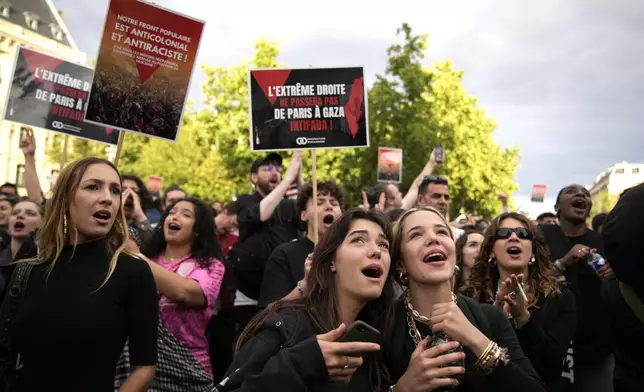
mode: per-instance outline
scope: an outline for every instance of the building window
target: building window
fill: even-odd
[[[23,164],[19,164],[16,168],[16,179],[15,183],[17,187],[23,187],[25,186],[24,181],[24,177],[25,167]]]
[[[51,23],[50,26],[52,34],[56,40],[61,41],[63,41],[64,35],[63,31],[62,30],[57,24],[53,23]]]
[[[27,12],[24,13],[24,14],[26,22],[29,27],[30,28],[34,30],[38,30],[39,24],[39,20],[37,16],[31,13]]]
[[[639,174],[640,172],[640,168],[633,168],[632,170],[632,174]]]
[[[617,174],[624,174],[624,168],[617,168],[614,173]]]

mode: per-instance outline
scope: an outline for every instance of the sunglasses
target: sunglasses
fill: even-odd
[[[532,235],[526,228],[521,227],[517,228],[501,228],[497,230],[496,235],[496,239],[508,239],[514,232],[519,239],[526,240],[532,239]]]

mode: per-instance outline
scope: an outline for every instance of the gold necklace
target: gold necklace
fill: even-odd
[[[422,339],[422,337],[419,331],[416,326],[415,321],[418,321],[423,323],[429,325],[429,318],[425,316],[419,314],[419,312],[414,309],[411,300],[411,295],[408,289],[405,293],[405,297],[404,301],[407,309],[406,313],[407,319],[407,323],[409,328],[408,332],[410,336],[414,342],[416,347]],[[457,300],[456,295],[452,292],[452,299],[456,304]]]

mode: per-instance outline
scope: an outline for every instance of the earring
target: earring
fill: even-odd
[[[67,235],[68,233],[68,226],[66,216],[66,214],[64,214],[63,223],[63,229],[64,235]]]
[[[496,259],[492,256],[490,256],[488,260],[488,263],[492,266],[494,266],[496,263]]]
[[[531,258],[530,262],[527,264],[531,265],[534,264],[536,260],[535,259],[534,254]]]
[[[457,265],[455,265],[455,271],[457,274],[460,270],[460,267]]]
[[[406,285],[408,284],[408,275],[401,271],[399,277],[399,281],[400,279],[401,284]]]

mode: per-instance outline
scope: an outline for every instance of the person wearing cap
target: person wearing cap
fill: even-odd
[[[250,177],[255,189],[254,193],[240,196],[237,200],[237,216],[239,228],[239,239],[230,251],[229,260],[233,270],[237,286],[235,298],[235,318],[241,331],[258,310],[257,306],[265,263],[275,248],[298,237],[301,224],[295,201],[284,197],[288,189],[300,176],[302,157],[300,152],[295,152],[283,179],[281,175],[283,158],[275,152],[254,161],[250,171]]]
[[[622,194],[616,205],[606,218],[602,232],[606,259],[611,265],[615,278],[607,282],[603,287],[602,295],[607,305],[611,329],[614,342],[615,368],[613,376],[614,392],[627,392],[644,391],[644,353],[642,349],[644,345],[644,243],[641,238],[644,231],[644,184],[640,184]]]

